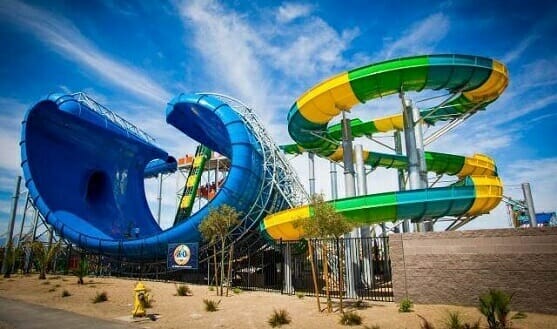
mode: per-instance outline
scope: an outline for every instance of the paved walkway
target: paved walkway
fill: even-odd
[[[137,328],[139,327],[121,322],[103,320],[82,315],[62,310],[49,308],[24,302],[7,299],[0,297],[0,328],[13,329],[87,329],[91,328],[100,329],[123,329]]]

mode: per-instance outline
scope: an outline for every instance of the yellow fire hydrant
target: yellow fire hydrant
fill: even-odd
[[[132,317],[142,317],[146,315],[146,307],[149,302],[149,296],[147,292],[147,288],[145,286],[142,282],[138,282],[134,289],[134,309],[132,313]]]

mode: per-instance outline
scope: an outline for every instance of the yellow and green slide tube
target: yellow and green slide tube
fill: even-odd
[[[294,103],[288,114],[288,132],[296,143],[283,148],[286,153],[298,153],[309,150],[319,156],[335,161],[342,161],[342,148],[337,141],[341,139],[339,125],[328,126],[329,122],[343,111],[348,111],[355,105],[402,91],[447,90],[457,95],[441,107],[422,111],[422,116],[428,124],[481,110],[500,96],[508,84],[508,72],[504,64],[492,59],[475,56],[449,54],[445,55],[428,55],[402,58],[373,64],[351,70],[325,80],[306,92]],[[469,157],[432,152],[425,152],[427,170],[441,174],[457,175],[461,180],[451,186],[352,197],[329,201],[337,211],[353,221],[371,224],[400,219],[435,218],[445,216],[475,216],[486,213],[495,208],[502,198],[502,184],[497,175],[496,166],[491,158],[480,154]],[[304,233],[293,225],[296,220],[312,216],[312,207],[308,205],[266,216],[259,228],[271,239],[296,240],[303,237]],[[366,122],[352,120],[353,136],[360,136],[403,129],[402,113]],[[364,151],[364,162],[372,167],[380,166],[402,169],[407,167],[408,161],[405,156]]]

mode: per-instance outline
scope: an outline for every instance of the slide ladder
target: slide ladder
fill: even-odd
[[[211,150],[203,145],[199,145],[196,150],[195,156],[192,165],[191,169],[186,180],[183,194],[175,217],[174,226],[190,216],[201,178],[207,159],[210,159],[211,155]]]

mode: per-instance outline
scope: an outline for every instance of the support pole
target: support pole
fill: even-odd
[[[8,258],[10,250],[12,246],[12,238],[14,227],[15,220],[17,212],[17,207],[20,191],[21,180],[21,176],[17,176],[16,181],[16,187],[14,193],[12,197],[12,203],[9,223],[5,248],[4,252],[4,256],[2,264],[2,274],[6,274],[10,269]]]
[[[530,226],[533,227],[537,227],[537,221],[535,213],[534,204],[531,192],[530,184],[528,183],[523,183],[521,184],[523,192],[523,193],[526,203],[528,209],[528,213],[530,218]]]
[[[394,134],[394,138],[395,150],[396,154],[402,155],[402,140],[400,131],[396,130]],[[406,189],[405,183],[404,170],[402,169],[398,169],[398,183],[399,191],[402,191]],[[404,219],[403,222],[402,228],[404,233],[409,233],[410,231],[410,220],[408,219]]]
[[[163,179],[163,175],[161,172],[158,177],[159,179],[159,187],[157,200],[158,200],[157,220],[157,224],[160,226],[161,215],[162,201],[162,195]]]
[[[336,200],[338,197],[338,193],[337,174],[336,164],[334,161],[330,161],[330,171],[331,191],[331,196],[332,200]]]
[[[286,243],[281,242],[282,245],[284,265],[284,286],[283,284],[284,293],[289,295],[294,293],[294,289],[292,283],[292,271],[291,248],[291,244],[288,242],[284,242]]]
[[[406,153],[408,160],[408,167],[409,185],[411,190],[427,188],[422,183],[420,172],[420,162],[417,149],[415,128],[413,119],[414,117],[411,101],[404,98],[404,92],[400,91],[399,96],[402,102],[403,110],[404,133],[406,148]],[[423,221],[420,219],[416,224],[416,228],[418,232],[423,232],[424,228]]]
[[[20,224],[20,228],[18,238],[18,245],[17,243],[18,249],[22,244],[22,238],[24,225],[26,217],[27,210],[29,205],[29,192],[26,192],[25,203],[25,205],[23,209],[22,219]]]
[[[314,157],[315,159],[314,153],[310,152],[308,153],[309,167],[309,185],[310,195],[312,198],[315,194],[315,166]]]
[[[364,225],[359,227],[360,247],[355,250],[362,250],[363,268],[361,272],[361,282],[364,286],[370,288],[373,284],[372,275],[372,255],[371,248],[367,248],[370,235],[370,225]],[[356,166],[356,171],[358,186],[358,195],[361,196],[367,195],[367,179],[365,171],[363,155],[363,148],[361,144],[355,144],[354,147]]]
[[[350,122],[350,119],[346,118],[345,112],[342,110],[343,118],[341,123],[342,125],[342,135],[343,157],[344,169],[345,191],[345,197],[355,196],[355,176],[353,159],[352,138]],[[356,251],[353,240],[359,236],[359,229],[355,229],[344,236],[347,242],[345,246],[346,282],[347,296],[350,298],[356,298],[356,274],[360,272],[357,269],[357,264],[358,260],[355,255]]]

